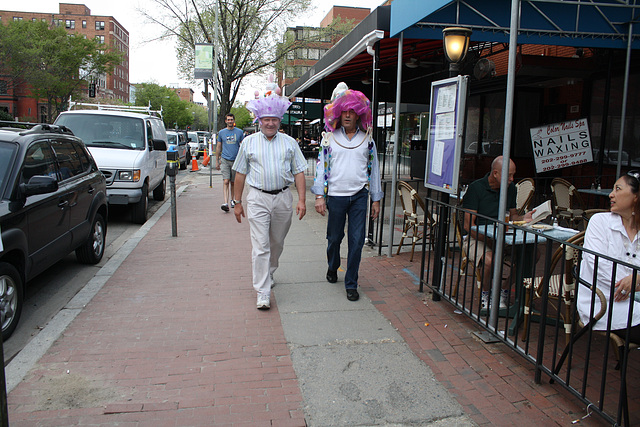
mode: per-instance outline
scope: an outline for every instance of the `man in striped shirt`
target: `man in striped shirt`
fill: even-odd
[[[281,120],[291,102],[275,93],[269,96],[253,100],[248,103],[247,108],[254,113],[260,124],[260,131],[245,138],[240,148],[232,169],[236,171],[234,191],[234,213],[238,222],[245,216],[245,212],[241,198],[246,183],[248,187],[246,198],[246,216],[249,222],[252,245],[252,264],[253,286],[257,293],[257,308],[265,310],[270,308],[270,294],[273,283],[273,273],[277,269],[285,238],[291,225],[293,196],[288,187],[294,183],[298,194],[298,201],[296,207],[296,214],[301,220],[306,213],[305,186],[304,172],[307,168],[307,163],[295,139],[279,131]]]

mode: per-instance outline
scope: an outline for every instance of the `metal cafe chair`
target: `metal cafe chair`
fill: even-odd
[[[534,196],[535,188],[534,180],[531,178],[524,178],[516,184],[517,193],[516,200],[516,207],[518,215],[522,215],[526,213],[529,208]]]
[[[427,209],[422,199],[418,196],[417,191],[404,181],[398,181],[398,190],[403,211],[403,230],[397,254],[399,254],[403,245],[405,238],[411,238],[412,242],[410,262],[414,261],[413,260],[416,243],[426,236],[432,248],[434,244],[434,232],[437,220],[435,215],[431,214]]]

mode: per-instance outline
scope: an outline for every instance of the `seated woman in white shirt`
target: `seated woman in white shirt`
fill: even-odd
[[[640,193],[640,171],[631,171],[617,180],[610,195],[610,212],[596,214],[590,219],[585,235],[584,248],[630,264],[640,266]],[[630,305],[629,297],[633,298],[634,292],[640,290],[640,276],[639,271],[620,264],[616,265],[614,278],[614,263],[603,258],[598,258],[597,273],[597,287],[606,295],[608,308],[611,291],[611,283],[616,284],[613,296],[611,331],[625,339]],[[581,287],[578,291],[577,308],[583,323],[588,324],[591,310],[592,293],[586,288]],[[584,252],[580,270],[580,278],[590,283],[594,278],[595,255]],[[636,343],[640,343],[640,303],[634,302],[630,341]],[[593,330],[607,330],[608,313],[594,325]],[[638,276],[634,281],[633,274]]]

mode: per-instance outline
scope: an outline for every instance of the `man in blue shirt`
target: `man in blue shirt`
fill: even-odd
[[[221,209],[226,212],[229,212],[229,202],[230,194],[233,196],[235,176],[235,171],[232,167],[238,153],[239,146],[243,138],[243,131],[235,127],[235,117],[233,113],[228,113],[225,118],[226,127],[218,132],[216,152],[217,162],[216,169],[221,170],[223,179],[223,194],[224,202],[221,206]],[[231,208],[235,206],[232,198],[231,203]]]

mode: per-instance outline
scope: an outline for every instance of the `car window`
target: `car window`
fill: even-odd
[[[67,127],[88,146],[96,146],[113,148],[132,149],[144,149],[144,124],[143,120],[132,117],[125,117],[94,114],[61,114],[56,121],[56,125],[63,125]]]
[[[173,145],[177,145],[178,143],[178,136],[175,134],[167,134],[168,143]]]
[[[86,148],[80,143],[76,141],[71,141],[77,153],[79,158],[82,163],[83,171],[90,171],[94,165],[91,161],[90,156]]]
[[[13,160],[18,147],[14,144],[0,142],[0,195],[2,194],[8,178],[11,169],[10,165],[13,164]]]
[[[63,181],[77,175],[82,174],[84,170],[82,162],[75,148],[71,143],[71,141],[65,140],[55,140],[56,139],[50,141],[58,162],[59,180]]]
[[[147,135],[147,142],[149,146],[149,147],[153,147],[153,134],[151,125],[149,121],[146,121]]]
[[[153,131],[153,138],[158,139],[162,139],[162,140],[166,141],[166,131],[164,126],[161,120],[157,119],[154,119],[150,120]]]
[[[20,183],[28,183],[33,176],[41,176],[41,175],[53,177],[57,179],[57,174],[54,154],[47,141],[38,141],[30,146],[27,151],[21,174]]]

